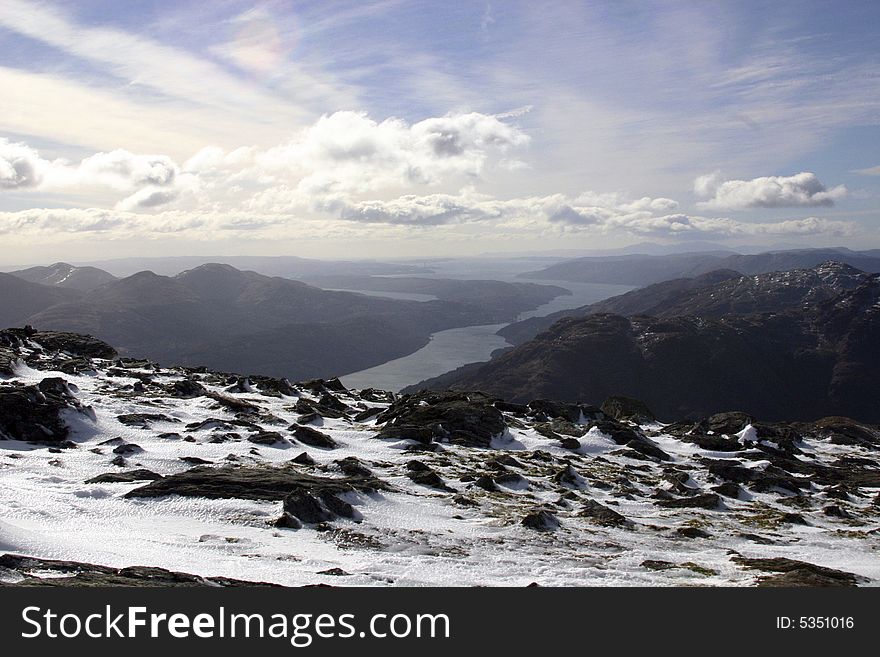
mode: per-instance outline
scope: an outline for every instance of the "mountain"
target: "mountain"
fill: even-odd
[[[162,275],[170,276],[208,264],[228,264],[240,270],[252,270],[268,276],[277,276],[300,280],[307,276],[347,274],[345,275],[381,275],[418,274],[426,271],[422,266],[403,263],[388,263],[366,260],[349,261],[335,260],[322,260],[290,256],[172,256],[168,257],[134,257],[90,262],[86,264],[102,268],[122,278],[146,270]]]
[[[10,272],[13,275],[27,281],[44,285],[85,291],[89,291],[108,283],[117,280],[115,276],[103,270],[90,266],[78,267],[65,263],[56,263],[49,266],[41,266]]]
[[[795,272],[764,277],[757,286],[783,300],[775,311],[767,311],[761,298],[775,296],[765,291],[756,297],[742,279],[732,279],[717,285],[741,292],[741,299],[755,299],[753,315],[717,314],[738,307],[735,299],[718,299],[702,288],[670,308],[659,317],[600,314],[559,320],[546,332],[478,367],[472,365],[420,386],[475,390],[517,401],[543,397],[573,401],[596,401],[615,394],[642,399],[663,419],[713,413],[733,407],[771,419],[814,419],[823,415],[847,415],[867,421],[880,421],[875,389],[880,385],[880,275],[860,275],[854,288],[846,270],[819,267],[813,273],[847,289],[829,298],[820,287],[807,303],[799,301],[812,293],[803,288],[788,298],[791,280],[802,280],[807,274]],[[708,307],[704,316],[669,314],[678,311],[699,312]]]
[[[24,325],[30,316],[54,305],[61,303],[72,302],[80,297],[80,293],[76,290],[46,286],[24,280],[11,274],[0,273],[0,326]]]
[[[44,329],[86,332],[118,345],[122,355],[143,354],[160,361],[186,365],[198,363],[229,370],[257,367],[256,373],[294,377],[308,377],[338,375],[367,368],[407,354],[426,344],[431,333],[464,325],[501,323],[560,294],[560,288],[527,285],[531,295],[506,294],[494,299],[489,292],[466,303],[442,300],[426,302],[402,301],[345,292],[328,291],[297,281],[238,270],[227,264],[206,264],[169,278],[145,271],[102,286],[73,300],[40,307],[20,321]],[[514,290],[518,285],[499,283]]]
[[[865,271],[875,273],[880,272],[880,256],[872,252],[858,252],[843,248],[776,251],[752,255],[716,253],[680,254],[655,256],[649,255],[635,255],[579,258],[552,265],[541,270],[520,274],[521,278],[545,280],[593,283],[620,284],[643,286],[672,279],[697,276],[715,270],[727,269],[750,275],[775,271],[809,268],[830,260],[841,262]]]
[[[497,332],[512,344],[518,345],[531,339],[563,317],[581,317],[592,314],[607,313],[625,316],[642,315],[669,317],[684,315],[696,315],[704,317],[719,317],[729,314],[741,315],[759,312],[777,312],[797,308],[831,298],[847,290],[854,289],[864,278],[865,272],[839,262],[829,261],[812,268],[744,276],[733,270],[718,270],[690,278],[681,278],[655,284],[592,304],[510,324]]]
[[[642,402],[617,397],[604,400],[601,407],[542,399],[516,404],[474,393],[440,392],[398,396],[376,389],[349,390],[337,380],[292,381],[214,372],[205,368],[163,368],[147,361],[116,358],[113,347],[86,336],[17,329],[0,331],[0,351],[29,366],[0,372],[0,484],[5,512],[0,519],[0,586],[237,585],[245,580],[286,585],[418,586],[553,585],[732,586],[855,586],[880,584],[875,535],[880,477],[880,427],[836,416],[803,423],[775,423],[734,411],[660,426]],[[849,303],[859,306],[870,299],[854,294]],[[852,309],[846,304],[837,310],[842,320]]]

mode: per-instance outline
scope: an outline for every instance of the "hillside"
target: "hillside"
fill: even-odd
[[[775,287],[786,303],[767,313],[761,303],[754,314],[711,316],[665,314],[661,317],[602,314],[560,320],[547,331],[479,367],[469,367],[419,386],[476,390],[519,402],[537,397],[592,402],[613,394],[642,398],[662,419],[669,419],[735,408],[771,419],[814,419],[823,415],[842,414],[868,421],[880,421],[875,391],[880,381],[880,275],[860,275],[857,287],[850,287],[854,279],[844,276],[837,283],[849,288],[830,298],[818,287],[811,302],[800,308],[804,290],[789,298],[788,274],[761,278],[765,286]],[[680,300],[674,311],[703,308],[715,297],[697,290],[691,299]],[[744,293],[740,297],[749,299],[751,286],[732,280],[718,284]],[[720,305],[710,302],[708,309],[726,312],[737,297],[730,295]]]
[[[795,309],[831,298],[847,290],[854,289],[865,276],[865,272],[842,263],[830,261],[811,268],[771,272],[747,276],[732,270],[718,270],[690,278],[684,278],[661,282],[592,304],[514,323],[497,332],[515,345],[528,341],[563,317],[581,317],[592,314],[607,313],[625,316],[644,315],[667,317],[690,315],[705,317],[720,317],[730,314],[741,315],[764,312],[779,312]]]
[[[12,323],[29,323],[41,329],[64,330],[93,334],[118,346],[122,354],[141,354],[170,364],[202,364],[221,369],[256,367],[252,373],[294,377],[334,376],[370,367],[414,351],[426,343],[431,333],[463,325],[496,323],[507,320],[560,294],[560,288],[526,285],[529,295],[515,294],[516,285],[498,283],[514,292],[499,296],[494,287],[466,302],[439,300],[422,303],[325,290],[293,280],[240,271],[228,265],[207,264],[169,278],[145,271],[99,287],[74,301],[35,306],[33,314],[17,313]]]
[[[17,330],[0,331],[0,347],[18,364],[0,376],[0,502],[0,585],[107,586],[181,585],[230,586],[262,582],[284,585],[433,586],[608,586],[876,586],[880,580],[877,550],[880,427],[837,417],[806,423],[772,423],[740,413],[726,413],[663,426],[652,421],[651,410],[636,400],[611,398],[598,407],[537,399],[520,405],[471,394],[448,392],[400,396],[376,390],[346,390],[337,380],[298,382],[189,368],[163,368],[145,360],[115,359],[113,348],[84,336]]]

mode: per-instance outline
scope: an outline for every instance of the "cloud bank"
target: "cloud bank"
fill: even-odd
[[[489,173],[507,172],[512,150],[518,153],[530,144],[529,136],[511,121],[522,113],[499,115],[465,112],[409,123],[393,117],[378,122],[362,112],[342,111],[324,116],[274,147],[204,148],[181,164],[163,154],[138,154],[121,149],[96,153],[77,162],[47,159],[28,145],[0,139],[0,189],[39,192],[63,189],[94,190],[111,199],[110,206],[81,209],[39,209],[0,213],[0,234],[15,238],[69,239],[77,235],[98,234],[107,239],[178,236],[202,240],[292,238],[299,235],[362,234],[370,230],[385,234],[429,230],[448,232],[467,225],[487,225],[500,234],[530,236],[590,233],[678,239],[770,235],[779,236],[850,235],[855,224],[812,217],[771,222],[751,221],[683,212],[676,199],[590,191],[574,195],[561,193],[500,198],[477,190]],[[711,209],[829,205],[847,193],[842,186],[828,190],[812,172],[792,176],[723,181],[717,173],[697,178],[694,191],[708,199],[697,207]]]

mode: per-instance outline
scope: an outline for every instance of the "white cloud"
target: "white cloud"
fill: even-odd
[[[39,157],[38,152],[24,144],[10,142],[4,138],[0,138],[0,189],[15,189],[35,187],[41,183],[46,168],[49,163]]]
[[[60,159],[51,161],[41,157],[38,151],[22,143],[15,143],[0,137],[0,189],[52,191],[73,188],[104,188],[128,194],[116,207],[127,210],[154,207],[169,203],[177,197],[182,189],[195,184],[192,176],[180,177],[180,169],[172,159],[163,155],[139,155],[120,149],[87,157],[75,165]]]
[[[842,185],[829,189],[812,172],[803,172],[790,176],[769,176],[756,178],[749,180],[723,180],[718,172],[696,178],[693,191],[698,195],[712,198],[699,204],[700,207],[716,209],[732,209],[825,206],[833,205],[835,201],[847,195],[846,187]]]

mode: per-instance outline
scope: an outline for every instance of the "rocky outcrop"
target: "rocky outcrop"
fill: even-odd
[[[57,587],[198,587],[276,586],[271,584],[220,577],[205,577],[153,567],[139,566],[116,568],[74,561],[52,560],[4,553],[0,558],[0,571],[5,575],[0,581],[0,586]]]
[[[506,428],[502,413],[493,406],[489,398],[477,394],[424,392],[404,396],[391,404],[387,410],[377,417],[376,423],[384,425],[377,436],[381,439],[411,439],[426,444],[434,442],[448,442],[477,447],[489,447],[493,439],[501,436]]]
[[[89,414],[89,410],[82,406],[65,381],[60,378],[45,378],[37,385],[0,387],[0,437],[42,444],[59,445],[67,441],[70,430],[64,418],[64,412],[73,412]]]

